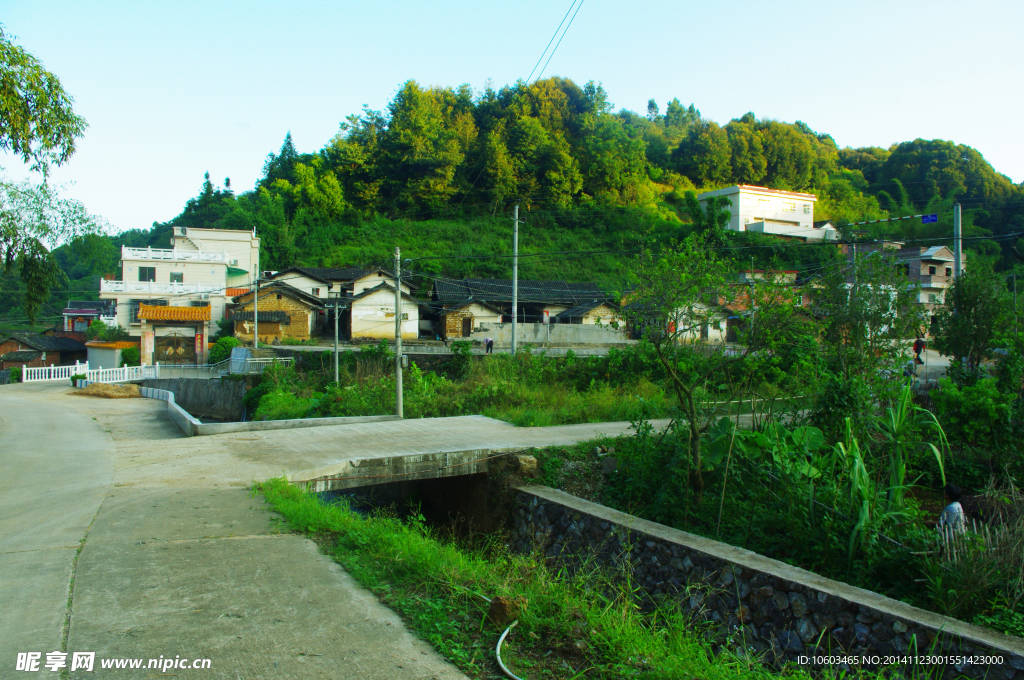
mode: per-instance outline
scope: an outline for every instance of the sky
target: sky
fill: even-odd
[[[426,85],[500,87],[528,76],[569,7],[569,0],[502,2],[470,0],[343,2],[158,2],[0,1],[0,24],[60,79],[89,127],[69,163],[53,172],[51,178],[117,232],[171,219],[200,191],[205,171],[218,186],[228,177],[236,193],[253,188],[268,153],[277,151],[289,130],[300,153],[317,151],[335,135],[346,116],[367,107],[381,111],[406,79]],[[831,134],[840,146],[884,146],[917,138],[950,140],[977,148],[994,167],[1017,183],[1024,182],[1024,139],[1018,117],[1024,108],[1024,78],[1020,49],[1024,35],[1024,1],[980,0],[969,5],[938,0],[797,0],[712,2],[585,0],[544,74],[602,83],[615,107],[642,112],[653,97],[663,109],[674,96],[721,124],[748,112],[789,122],[802,120],[816,131]],[[30,176],[17,158],[0,156],[5,176],[18,179]]]

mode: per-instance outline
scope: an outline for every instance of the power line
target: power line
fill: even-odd
[[[528,84],[534,73],[537,67],[543,59],[566,19],[576,3],[576,0],[572,0],[572,2],[566,13],[556,29],[544,50],[538,59],[537,62],[533,68],[525,81]]]
[[[562,40],[571,26],[582,5],[585,0],[580,0],[580,4],[578,5],[576,10],[555,46],[541,71],[538,75],[537,80],[539,80],[543,74],[558,48]]]

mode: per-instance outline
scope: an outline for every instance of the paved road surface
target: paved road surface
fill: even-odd
[[[523,429],[478,416],[184,438],[166,415],[164,402],[146,399],[107,400],[77,396],[65,384],[0,385],[0,597],[0,677],[12,677],[17,652],[85,651],[103,658],[201,657],[213,660],[209,671],[169,670],[180,678],[458,678],[465,677],[406,629],[399,619],[303,537],[277,533],[262,501],[247,494],[250,482],[353,458],[422,452],[562,444],[625,430],[626,423]],[[153,669],[102,671],[73,673],[71,678],[141,678],[153,676]]]

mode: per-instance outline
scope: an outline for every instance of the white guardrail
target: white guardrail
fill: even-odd
[[[90,369],[89,363],[71,365],[40,367],[22,367],[22,382],[62,381],[67,380],[76,375],[84,375],[86,381],[109,383],[135,381],[146,379],[188,377],[190,373],[197,377],[218,377],[229,374],[260,374],[268,365],[287,365],[293,362],[292,358],[263,358],[238,361],[225,360],[217,364],[191,365],[168,364],[166,365],[126,366],[119,368],[102,368]]]

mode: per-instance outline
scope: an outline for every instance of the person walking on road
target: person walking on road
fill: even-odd
[[[914,362],[919,365],[925,364],[921,358],[921,354],[926,348],[926,342],[919,336],[918,336],[913,346],[913,351],[915,355]]]

